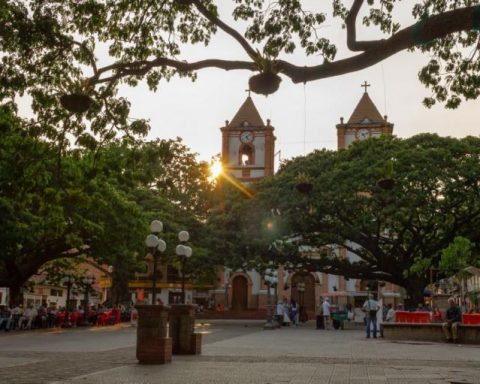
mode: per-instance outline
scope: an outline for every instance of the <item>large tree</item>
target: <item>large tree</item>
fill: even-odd
[[[289,78],[296,84],[344,74],[369,67],[403,50],[421,50],[429,59],[419,75],[421,81],[432,90],[433,95],[424,101],[429,106],[437,100],[454,109],[462,99],[476,99],[480,91],[478,48],[480,9],[478,0],[435,0],[415,1],[375,0],[338,0],[327,2],[242,0],[231,1],[195,0],[136,1],[120,0],[49,0],[13,0],[0,4],[0,50],[3,54],[0,76],[0,95],[7,99],[26,91],[33,96],[33,107],[38,116],[56,123],[64,117],[58,110],[59,93],[86,92],[96,100],[86,118],[91,121],[98,136],[108,135],[108,122],[123,120],[129,104],[123,99],[115,100],[117,86],[122,82],[134,86],[143,78],[154,91],[162,79],[169,79],[174,75],[195,77],[195,71],[212,67],[227,70],[245,70],[264,73],[278,85],[276,73]],[[245,51],[245,60],[223,59],[220,52],[206,53],[206,58],[198,61],[189,61],[188,47],[194,44],[208,45],[215,33],[224,33]],[[345,43],[352,54],[337,59],[338,46],[322,34],[322,27],[333,24],[345,27]],[[319,57],[318,63],[308,66],[288,61],[288,55],[296,50]],[[359,38],[356,28],[360,25],[377,30],[378,39],[366,40]],[[401,26],[398,13],[411,15],[406,26]],[[76,129],[86,129],[80,123]]]
[[[424,134],[404,140],[393,138],[381,138],[355,143],[348,149],[339,151],[316,151],[305,157],[299,157],[286,162],[276,176],[261,183],[254,199],[247,203],[242,212],[253,212],[257,217],[262,211],[271,233],[264,237],[265,247],[270,244],[270,257],[282,263],[300,264],[305,268],[352,278],[388,281],[405,288],[412,301],[419,301],[430,278],[429,269],[438,267],[442,251],[458,236],[464,236],[477,245],[480,240],[480,233],[477,229],[480,223],[480,139],[471,137],[460,140]],[[299,193],[295,187],[299,181],[299,177],[312,183],[314,188],[307,194]],[[394,184],[392,189],[383,189],[379,180],[393,176]],[[338,257],[334,250],[339,247],[345,247],[352,255],[347,258]],[[308,258],[304,254],[313,251],[320,256]],[[257,220],[257,239],[261,228]],[[314,248],[298,248],[302,245]],[[390,168],[393,163],[393,175]]]
[[[16,297],[23,284],[47,262],[66,257],[75,257],[85,252],[102,261],[114,266],[113,277],[116,295],[115,300],[121,300],[126,291],[128,279],[143,258],[144,242],[150,220],[159,217],[167,223],[172,241],[175,232],[186,227],[196,229],[199,249],[202,249],[202,221],[206,213],[204,201],[209,189],[206,164],[197,162],[193,153],[178,140],[137,141],[127,136],[122,139],[112,140],[100,147],[87,142],[84,146],[60,148],[45,137],[45,130],[37,124],[31,124],[15,116],[11,109],[3,106],[0,110],[0,240],[0,286],[10,287],[12,299]]]

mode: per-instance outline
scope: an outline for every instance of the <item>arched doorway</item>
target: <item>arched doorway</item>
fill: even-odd
[[[242,310],[247,309],[248,297],[248,283],[247,279],[243,276],[237,276],[233,278],[232,285],[232,310]]]
[[[296,274],[292,277],[291,284],[291,298],[299,303],[304,305],[306,310],[310,312],[315,312],[315,280],[311,274],[304,276]],[[303,293],[300,293],[298,289],[297,290],[298,283],[305,283],[305,288]]]

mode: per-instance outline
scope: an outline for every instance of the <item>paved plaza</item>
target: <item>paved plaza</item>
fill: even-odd
[[[360,330],[328,331],[316,331],[311,323],[295,328],[284,328],[272,331],[264,331],[260,322],[233,322],[217,321],[197,329],[205,334],[202,356],[175,356],[172,364],[161,366],[142,366],[135,362],[135,329],[126,326],[67,330],[39,331],[5,334],[0,334],[0,383],[50,383],[87,384],[140,383],[144,384],[225,383],[277,384],[327,383],[480,383],[480,347],[422,342],[395,342],[379,339],[366,339]]]

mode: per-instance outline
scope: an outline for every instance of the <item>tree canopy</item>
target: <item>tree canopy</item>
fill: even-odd
[[[129,1],[125,0],[35,0],[29,1],[13,0],[0,4],[0,49],[2,56],[0,71],[0,98],[12,100],[26,92],[33,97],[32,106],[37,117],[49,121],[53,127],[64,119],[67,112],[58,107],[61,94],[79,92],[90,94],[94,101],[84,119],[77,114],[66,129],[86,134],[87,126],[98,140],[112,134],[111,126],[120,126],[128,132],[145,133],[147,125],[145,121],[130,123],[125,119],[129,109],[128,101],[116,96],[119,84],[124,83],[134,86],[144,78],[151,90],[156,90],[160,81],[176,75],[194,78],[196,71],[206,68],[217,68],[225,70],[245,70],[270,75],[277,87],[280,79],[272,76],[278,74],[298,84],[344,74],[369,67],[403,50],[418,50],[425,53],[428,63],[419,71],[419,78],[433,93],[423,101],[428,107],[438,101],[450,108],[456,108],[463,99],[476,99],[480,91],[479,31],[480,25],[480,8],[478,0],[428,0],[424,1],[366,0],[336,0],[329,2],[286,1],[236,0],[231,2],[208,0]],[[208,49],[214,35],[223,33],[241,47],[246,57],[242,60],[223,58],[222,53]],[[322,28],[330,24],[345,30],[345,44],[351,53],[338,58],[341,45],[330,40]],[[297,51],[318,58],[317,63],[307,66],[289,60],[289,54]],[[204,60],[191,61],[188,48],[196,44],[206,45]],[[373,30],[377,38],[367,41],[360,36],[366,28]],[[59,134],[52,126],[51,135]],[[87,125],[77,119],[90,121]]]
[[[405,288],[413,300],[419,300],[430,278],[429,268],[438,268],[442,253],[457,236],[462,236],[479,245],[480,199],[480,139],[471,137],[463,139],[441,138],[435,135],[423,134],[405,140],[385,137],[354,143],[349,149],[336,152],[323,150],[287,161],[275,176],[264,180],[258,185],[255,197],[250,200],[243,199],[238,221],[251,223],[243,227],[244,236],[263,241],[263,247],[258,247],[258,253],[279,263],[292,265],[300,268],[360,279],[388,281]],[[391,189],[383,189],[381,181],[386,175],[385,168],[391,162],[393,166]],[[296,189],[300,176],[303,181],[307,178],[312,185],[311,192],[301,193]],[[264,219],[250,221],[250,214]],[[346,250],[346,254],[340,253],[342,248]]]
[[[0,217],[0,286],[11,287],[12,298],[16,296],[21,286],[46,263],[63,258],[71,258],[87,253],[98,260],[114,266],[113,279],[116,286],[123,285],[123,294],[130,276],[143,260],[144,242],[150,220],[161,218],[167,225],[167,235],[173,245],[175,233],[186,227],[192,230],[198,252],[197,258],[202,258],[205,253],[201,221],[205,218],[208,207],[205,202],[211,185],[207,182],[207,164],[197,162],[194,154],[177,139],[146,142],[125,136],[119,139],[112,139],[101,147],[63,147],[45,138],[44,130],[19,118],[6,106],[0,109]],[[214,267],[203,262],[203,271]]]

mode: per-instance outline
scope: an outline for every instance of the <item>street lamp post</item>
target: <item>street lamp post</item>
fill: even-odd
[[[225,279],[224,286],[225,291],[224,294],[224,309],[228,311],[229,305],[229,287],[230,271],[226,269],[224,273],[224,281]]]
[[[163,223],[158,220],[153,220],[150,225],[150,229],[152,233],[147,236],[145,242],[153,259],[152,287],[152,305],[155,305],[156,301],[156,284],[157,274],[158,252],[163,253],[166,249],[166,242],[157,236],[162,232],[163,228]]]
[[[84,286],[85,291],[84,294],[84,314],[83,325],[88,326],[89,324],[88,318],[89,310],[89,304],[88,306],[89,300],[89,293],[91,288],[94,283],[95,285],[95,277],[93,276],[85,276],[82,281]]]
[[[267,286],[267,319],[263,329],[273,329],[277,328],[277,327],[273,320],[273,306],[271,302],[271,287],[275,287],[278,283],[278,279],[276,275],[276,272],[271,269],[266,269],[264,279]]]
[[[65,318],[62,327],[66,328],[71,327],[71,324],[69,320],[70,314],[69,315],[70,310],[69,305],[70,307],[70,297],[71,289],[74,283],[74,277],[70,275],[66,275],[62,280],[63,284],[67,287],[67,293],[65,309]]]
[[[181,286],[182,292],[182,303],[186,305],[185,288],[185,276],[186,272],[185,268],[186,260],[192,256],[193,251],[191,247],[182,244],[178,244],[176,248],[176,255],[180,258],[181,262],[182,278]],[[181,243],[187,242],[189,239],[189,233],[186,231],[179,231],[178,238]]]

